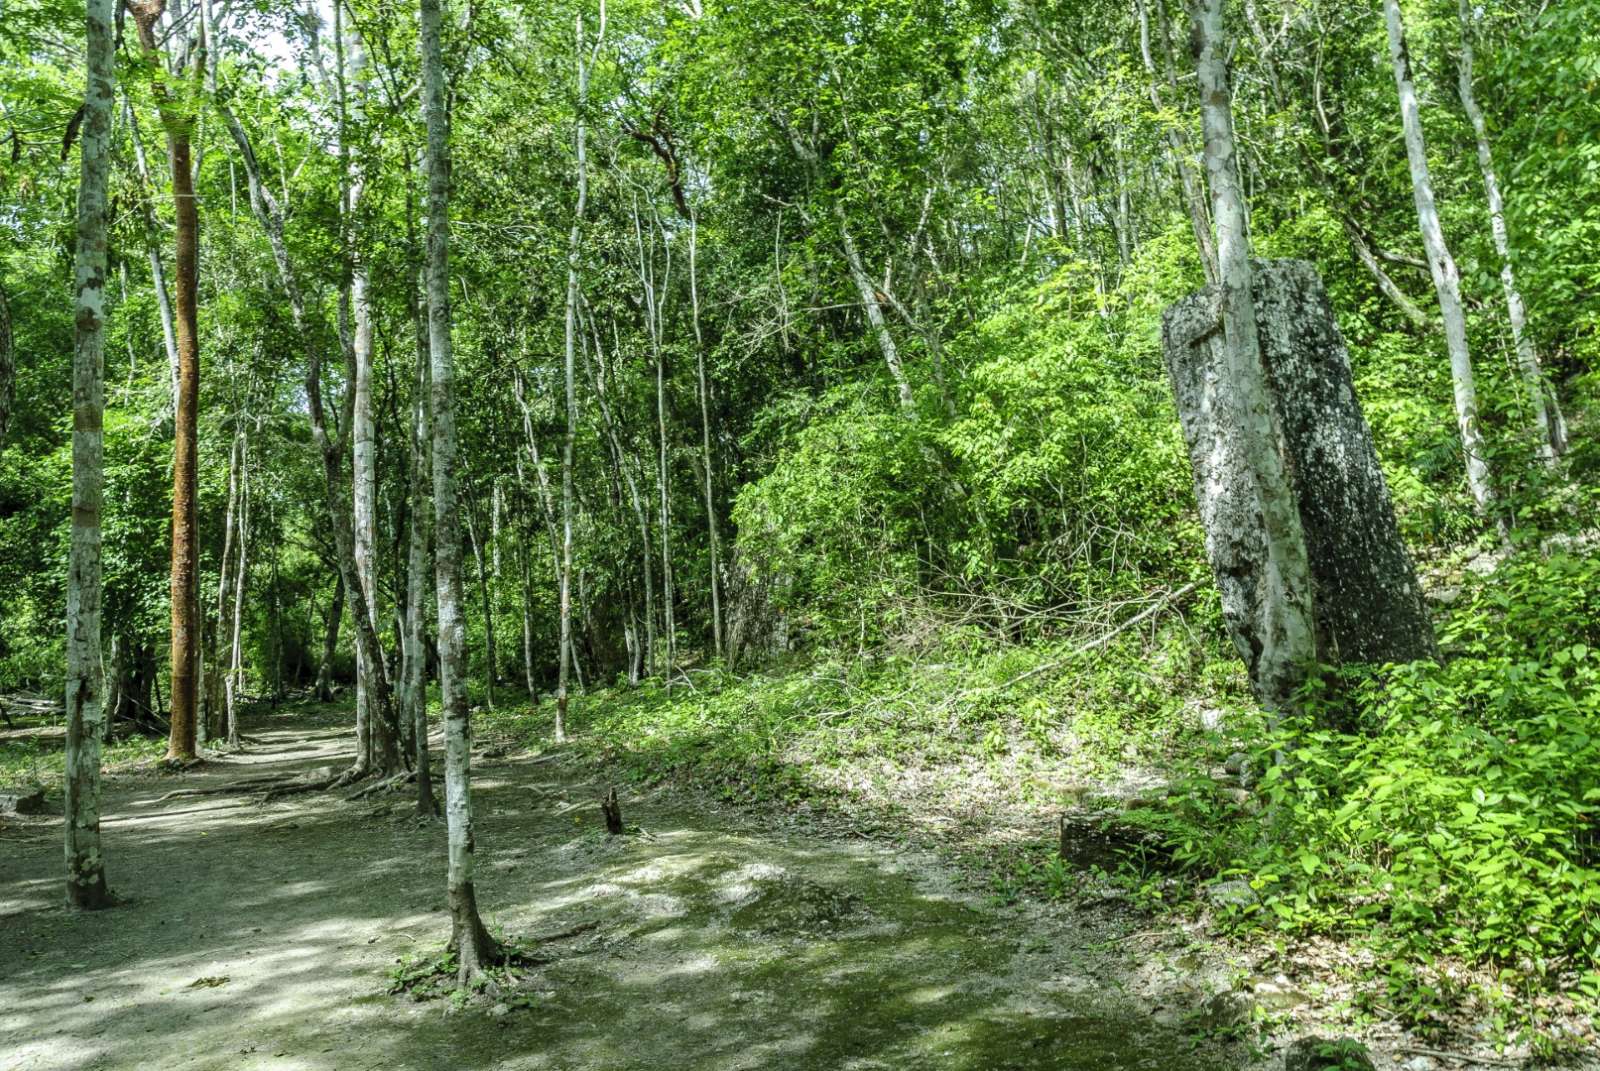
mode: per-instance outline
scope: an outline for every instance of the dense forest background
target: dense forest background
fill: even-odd
[[[1406,2],[1404,16],[1438,215],[1458,268],[1489,494],[1469,485],[1446,334],[1422,239],[1383,13],[1351,0],[1249,0],[1229,24],[1238,159],[1256,255],[1310,260],[1326,282],[1401,525],[1436,612],[1444,662],[1352,671],[1290,720],[1261,719],[1222,630],[1160,342],[1162,310],[1206,283],[1199,107],[1186,13],[1160,0],[613,3],[453,5],[444,22],[454,157],[452,279],[470,681],[484,716],[551,733],[558,691],[572,727],[653,775],[690,768],[722,778],[729,794],[867,791],[882,755],[917,764],[985,762],[997,794],[1043,795],[1052,762],[1088,769],[1135,759],[1200,770],[1230,752],[1295,755],[1250,796],[1205,778],[1131,818],[1195,874],[1251,880],[1257,895],[1231,906],[1241,923],[1307,933],[1383,929],[1396,1008],[1425,1019],[1450,988],[1422,965],[1443,954],[1490,966],[1490,989],[1597,987],[1600,562],[1593,539],[1600,447],[1593,433],[1600,338],[1600,21],[1593,3]],[[196,48],[199,5],[166,10],[151,51],[123,20],[114,118],[105,430],[105,655],[114,735],[164,730],[168,698],[169,559],[177,344],[172,335],[174,200],[165,163],[175,122],[191,137],[198,227],[198,514],[203,736],[235,695],[274,703],[354,682],[357,654],[329,505],[371,473],[371,618],[386,659],[406,648],[417,473],[424,144],[412,10],[383,0],[309,6],[217,4],[208,48]],[[82,93],[76,9],[58,0],[5,0],[0,10],[0,270],[16,373],[0,455],[0,692],[58,693],[69,523],[77,119]],[[1525,370],[1529,350],[1566,426],[1558,457]],[[308,373],[320,387],[338,458],[332,477],[309,420]],[[1014,884],[1048,893],[1062,878],[1023,859]]]

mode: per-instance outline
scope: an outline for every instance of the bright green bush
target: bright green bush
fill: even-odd
[[[1412,956],[1453,955],[1502,965],[1511,977],[1551,977],[1592,967],[1600,948],[1600,559],[1525,554],[1467,593],[1442,630],[1447,662],[1385,667],[1313,696],[1306,712],[1263,734],[1253,750],[1261,778],[1259,813],[1244,808],[1208,777],[1193,777],[1150,822],[1174,845],[1180,860],[1203,872],[1247,876],[1259,900],[1238,909],[1238,921],[1294,931],[1376,929],[1386,944]],[[1350,732],[1326,728],[1329,705],[1356,717]]]
[[[946,345],[948,399],[940,395],[931,366],[912,369],[923,388],[914,416],[888,409],[874,387],[837,388],[801,415],[780,398],[773,406],[791,426],[767,475],[742,489],[734,514],[743,559],[774,582],[778,597],[811,645],[862,648],[903,632],[910,600],[948,595],[1015,609],[1069,609],[1202,575],[1201,537],[1193,515],[1191,477],[1159,349],[1160,310],[1194,284],[1184,269],[1194,259],[1183,221],[1142,248],[1117,292],[1101,296],[1088,265],[1069,262],[1047,280],[996,300],[993,311]],[[1007,614],[978,615],[992,626]],[[1008,620],[1003,630],[1014,640],[1020,633]],[[1038,632],[1044,617],[1020,628]]]

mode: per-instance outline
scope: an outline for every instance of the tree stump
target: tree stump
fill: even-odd
[[[1329,664],[1401,662],[1437,657],[1437,649],[1412,562],[1399,534],[1389,494],[1352,382],[1347,351],[1315,267],[1301,260],[1255,261],[1253,288],[1264,369],[1303,525],[1315,588],[1313,595],[1319,657]],[[1249,471],[1240,463],[1241,447],[1227,417],[1234,407],[1223,371],[1217,293],[1210,288],[1177,302],[1166,311],[1163,323],[1163,349],[1189,454],[1207,551],[1232,637],[1253,676],[1261,642],[1263,576],[1266,560],[1261,517]]]
[[[608,834],[613,835],[620,835],[624,833],[624,827],[616,788],[612,785],[601,801],[601,807],[604,817]]]

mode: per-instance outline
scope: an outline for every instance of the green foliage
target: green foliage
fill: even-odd
[[[944,415],[934,397],[914,420],[886,410],[864,391],[843,388],[826,395],[785,439],[770,473],[743,488],[734,512],[742,553],[778,583],[786,606],[795,608],[803,637],[823,646],[874,644],[907,629],[906,603],[921,593],[987,598],[1021,607],[1070,608],[1137,593],[1160,581],[1198,576],[1200,536],[1190,510],[1190,477],[1156,340],[1160,309],[1186,285],[1174,270],[1177,227],[1170,237],[1147,244],[1123,288],[1106,304],[1085,265],[1068,265],[1041,284],[996,303],[996,310],[950,344],[948,358],[963,370],[961,386]]]
[[[52,791],[60,791],[65,775],[64,754],[60,734],[35,738],[15,737],[0,741],[0,785],[9,786],[41,785]],[[104,766],[110,771],[153,764],[165,754],[166,740],[134,735],[109,741],[102,752]]]
[[[1309,696],[1306,710],[1256,737],[1252,758],[1261,776],[1258,807],[1243,808],[1209,777],[1195,776],[1170,798],[1168,809],[1145,819],[1196,872],[1248,877],[1258,899],[1232,910],[1237,923],[1294,931],[1370,932],[1403,961],[1446,955],[1495,964],[1506,984],[1551,984],[1592,963],[1600,950],[1600,704],[1600,558],[1527,554],[1506,563],[1492,579],[1475,584],[1441,630],[1448,660],[1354,672]],[[1348,732],[1325,727],[1354,713]]]

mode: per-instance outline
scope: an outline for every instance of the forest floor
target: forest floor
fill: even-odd
[[[9,819],[0,845],[0,1071],[116,1069],[704,1069],[1194,1069],[1254,1067],[1258,1057],[1205,1031],[1207,997],[1226,986],[1225,968],[1190,931],[1119,907],[1071,911],[998,904],[941,858],[880,830],[866,835],[842,818],[724,805],[689,790],[623,791],[628,836],[607,838],[596,801],[609,784],[601,770],[568,754],[538,755],[482,739],[474,773],[480,897],[492,929],[532,955],[495,998],[417,1000],[390,992],[397,970],[438,955],[447,936],[443,822],[414,818],[406,795],[349,802],[327,792],[263,802],[259,795],[221,794],[161,801],[172,789],[212,787],[262,773],[296,774],[347,762],[353,742],[347,709],[302,706],[246,720],[254,745],[176,778],[139,770],[107,779],[104,829],[109,871],[120,907],[86,915],[61,906],[60,818]]]

